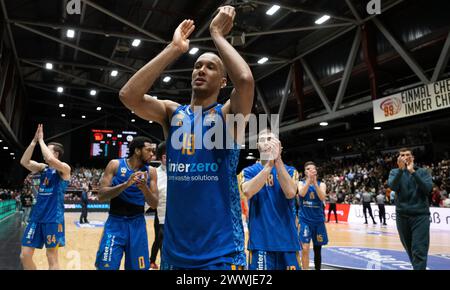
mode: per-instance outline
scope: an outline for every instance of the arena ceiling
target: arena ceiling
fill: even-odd
[[[222,1],[204,0],[176,0],[172,1],[152,0],[80,0],[80,14],[67,14],[67,0],[0,0],[3,19],[9,28],[26,94],[27,101],[25,108],[30,137],[38,121],[52,125],[65,123],[64,132],[76,132],[77,128],[115,126],[133,128],[157,138],[162,138],[160,127],[140,119],[122,105],[118,98],[118,92],[132,74],[160,52],[171,39],[174,30],[183,19],[194,19],[196,26],[190,45],[199,49],[196,55],[186,54],[168,67],[149,93],[160,98],[185,103],[190,100],[190,76],[196,56],[205,51],[216,51],[209,37],[209,23],[218,7],[227,4],[235,6],[237,11],[234,27],[229,39],[250,65],[257,85],[254,112],[282,113],[282,132],[298,138],[298,131],[304,128],[323,130],[317,125],[321,120],[347,122],[367,123],[367,128],[372,127],[369,113],[373,96],[370,83],[374,78],[367,61],[367,54],[376,66],[378,97],[390,94],[399,89],[432,81],[435,77],[437,65],[449,34],[450,22],[448,15],[450,3],[444,0],[419,0],[415,1],[381,0],[381,15],[369,15],[366,9],[368,0],[281,0],[276,2],[263,0]],[[449,68],[445,60],[436,78],[448,76]],[[329,15],[331,19],[320,25],[314,22],[323,15]],[[281,7],[272,16],[265,13],[275,4]],[[231,89],[231,85],[222,91],[220,99],[225,100]],[[131,44],[137,38],[142,42],[136,47]],[[52,70],[46,69],[46,63],[52,63]],[[268,60],[263,64],[258,63],[264,56]],[[168,83],[162,80],[167,76],[172,77]],[[363,41],[370,43],[366,52]],[[57,87],[62,87],[64,91],[57,93]],[[302,87],[300,96],[296,87]],[[357,117],[362,112],[366,117]]]

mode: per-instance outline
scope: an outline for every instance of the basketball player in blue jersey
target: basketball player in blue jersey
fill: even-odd
[[[43,125],[39,124],[37,130],[33,139],[21,158],[20,164],[33,173],[40,173],[40,183],[37,197],[37,201],[33,208],[29,219],[29,223],[25,230],[22,241],[22,248],[20,256],[24,270],[35,270],[36,266],[33,261],[33,255],[36,248],[42,249],[45,243],[47,257],[50,271],[60,269],[58,258],[58,248],[65,246],[64,217],[64,195],[70,180],[71,169],[69,165],[61,161],[64,151],[63,146],[58,143],[52,142],[46,145],[44,141]],[[34,149],[37,144],[39,144],[45,163],[39,163],[31,159]]]
[[[95,264],[98,270],[118,270],[125,252],[125,270],[148,270],[150,266],[146,225],[144,214],[145,201],[153,208],[156,208],[158,201],[156,170],[146,164],[151,161],[155,147],[151,139],[144,137],[137,137],[130,143],[129,150],[130,157],[126,158],[110,160],[100,181],[99,201],[110,201],[110,209],[108,218],[105,224]]]
[[[281,144],[274,134],[267,130],[263,130],[259,135],[258,142],[258,148],[261,158],[261,162],[245,168],[238,177],[241,190],[249,200],[249,235],[248,248],[249,252],[248,265],[248,270],[300,270],[299,252],[300,248],[295,220],[295,197],[297,192],[298,174],[294,167],[284,165],[281,156]]]
[[[158,100],[146,94],[167,66],[189,50],[189,37],[195,28],[193,20],[184,20],[175,31],[171,43],[158,55],[136,73],[120,91],[120,99],[125,105],[143,119],[155,121],[162,125],[167,141],[167,203],[161,269],[234,269],[245,265],[244,239],[239,192],[237,184],[236,168],[239,158],[239,145],[229,149],[216,147],[207,149],[196,145],[198,141],[202,141],[211,125],[201,124],[194,127],[194,109],[200,107],[200,116],[224,124],[231,114],[241,114],[246,118],[251,112],[254,93],[254,80],[250,69],[246,62],[224,37],[232,30],[235,9],[230,6],[220,7],[209,28],[211,36],[220,57],[212,52],[204,53],[196,60],[192,74],[192,91],[190,104],[182,106],[170,100]],[[226,87],[227,71],[234,87],[225,105],[216,104],[220,89]],[[223,137],[227,133],[235,139],[243,136],[245,129],[238,126],[223,126],[221,133]],[[173,138],[180,142],[184,146],[175,146]],[[183,127],[182,135],[175,137]]]
[[[315,269],[320,271],[321,265],[321,246],[328,244],[328,238],[325,223],[324,205],[323,202],[326,197],[326,186],[325,182],[318,181],[317,176],[317,170],[315,164],[310,161],[305,163],[305,174],[306,180],[300,181],[298,190],[300,205],[298,213],[300,226],[299,237],[302,244],[302,268],[307,270],[309,267],[309,257],[310,241],[313,240],[314,258]]]

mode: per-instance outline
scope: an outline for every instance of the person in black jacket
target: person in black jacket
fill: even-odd
[[[430,174],[426,169],[415,166],[412,150],[408,148],[403,148],[399,150],[399,156],[397,160],[397,168],[391,170],[388,181],[389,187],[396,192],[395,204],[396,206],[396,223],[401,242],[407,253],[414,269],[415,270],[424,270],[426,269],[430,238],[430,221],[429,198],[432,188],[432,178]]]
[[[87,192],[88,190],[87,186],[83,186],[82,189],[81,199],[81,203],[82,209],[80,219],[80,224],[87,223],[89,223],[88,219],[87,221],[88,209],[88,196]]]

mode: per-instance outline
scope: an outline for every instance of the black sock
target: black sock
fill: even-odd
[[[314,254],[314,258],[315,270],[320,270],[321,268],[321,250],[322,246],[320,245],[315,245],[313,246]]]

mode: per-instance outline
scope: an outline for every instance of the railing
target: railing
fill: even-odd
[[[0,201],[0,220],[12,214],[16,211],[16,200],[6,200],[4,201]]]

